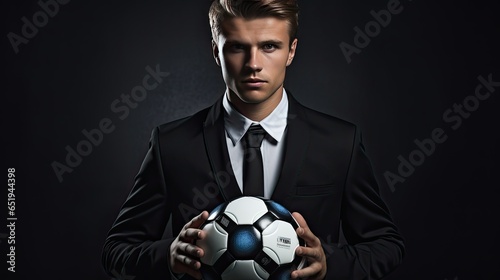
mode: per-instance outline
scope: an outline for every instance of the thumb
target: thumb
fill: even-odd
[[[206,211],[204,211],[198,215],[191,220],[186,226],[186,228],[198,228],[208,219],[209,213]]]

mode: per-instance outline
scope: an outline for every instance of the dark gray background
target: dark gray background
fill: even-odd
[[[220,71],[211,58],[210,32],[207,16],[210,1],[73,1],[60,6],[60,10],[16,55],[7,38],[7,32],[21,33],[23,15],[30,19],[40,8],[36,1],[12,1],[2,6],[4,24],[2,103],[2,170],[15,166],[17,178],[17,275],[19,279],[109,279],[100,266],[100,255],[105,236],[129,191],[147,148],[151,130],[156,125],[188,115],[213,103],[225,90]],[[341,117],[357,124],[363,131],[364,141],[380,184],[380,188],[406,241],[407,253],[403,264],[388,279],[500,279],[500,269],[498,265],[499,207],[497,196],[499,162],[498,109],[500,88],[484,101],[456,131],[441,117],[445,111],[474,93],[480,75],[500,82],[498,9],[488,1],[400,1],[404,11],[393,16],[390,23],[348,64],[339,47],[340,42],[353,43],[355,25],[362,28],[372,19],[370,12],[386,8],[388,0],[364,1],[302,1],[297,56],[287,75],[286,86],[299,101],[320,111]],[[413,141],[430,137],[432,129],[442,127],[449,136],[405,182],[396,185],[396,191],[392,192],[383,176],[384,171],[397,172],[399,154],[406,158],[416,147]],[[100,120],[107,117],[117,126],[72,172],[64,175],[62,184],[58,181],[51,167],[53,161],[64,163],[67,145],[74,147],[85,138],[80,131],[97,128]],[[147,65],[157,66],[171,75],[123,120],[110,110],[110,103],[141,83]],[[6,273],[6,239],[1,239],[2,274]],[[2,186],[2,201],[6,201],[6,186]],[[8,231],[1,226],[0,235]]]

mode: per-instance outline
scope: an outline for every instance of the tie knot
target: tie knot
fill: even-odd
[[[259,125],[252,125],[247,131],[245,135],[246,141],[248,145],[249,148],[260,148],[261,145],[264,138],[266,134],[266,131]]]

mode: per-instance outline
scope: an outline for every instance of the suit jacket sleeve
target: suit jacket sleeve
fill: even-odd
[[[114,224],[109,232],[105,242],[102,257],[103,266],[109,275],[122,279],[169,279],[174,278],[168,269],[169,248],[173,239],[161,239],[171,212],[170,205],[163,175],[158,138],[158,127],[153,131],[147,154],[135,179],[135,183]]]
[[[356,132],[347,178],[342,201],[341,215],[343,232],[349,245],[342,246],[323,244],[327,258],[327,264],[328,270],[326,279],[379,279],[391,272],[401,263],[404,253],[404,247],[403,240],[392,220],[388,208],[380,196],[378,186],[371,165],[362,145],[360,132]]]

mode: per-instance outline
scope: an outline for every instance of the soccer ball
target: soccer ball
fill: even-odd
[[[305,246],[305,242],[297,236],[296,231],[298,224],[287,209],[273,201],[256,197],[244,196],[222,204],[218,206],[211,212],[207,221],[201,227],[206,234],[205,238],[196,242],[197,246],[203,249],[205,254],[200,260],[201,264],[200,270],[204,280],[220,280],[233,279],[244,280],[289,279],[291,271],[304,266],[305,259],[295,255],[295,249],[299,246]]]

